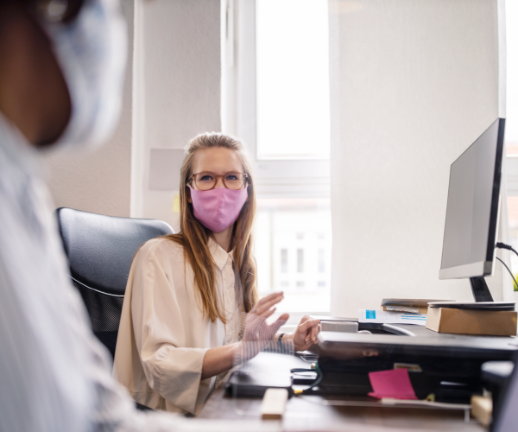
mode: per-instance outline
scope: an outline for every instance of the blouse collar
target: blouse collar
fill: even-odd
[[[214,261],[220,270],[224,270],[223,269],[229,259],[233,259],[232,258],[233,251],[227,252],[220,246],[211,238],[209,236],[209,242],[208,246]]]

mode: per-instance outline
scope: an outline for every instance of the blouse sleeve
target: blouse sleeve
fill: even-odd
[[[176,290],[172,277],[168,278],[154,248],[144,247],[137,253],[132,291],[131,309],[136,347],[139,353],[145,375],[151,388],[172,404],[194,414],[201,378],[203,359],[208,348],[186,348],[186,337],[182,314],[190,311],[180,311]]]

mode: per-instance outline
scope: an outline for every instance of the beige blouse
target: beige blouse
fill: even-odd
[[[200,300],[196,293],[192,268],[185,260],[182,246],[166,238],[158,238],[146,242],[137,253],[132,264],[126,290],[118,335],[114,364],[114,375],[130,392],[137,402],[154,409],[160,409],[172,412],[197,413],[216,384],[216,377],[201,380],[203,358],[208,349],[239,341],[242,330],[242,317],[236,299],[237,284],[232,265],[232,256],[210,239],[209,247],[215,263],[216,275],[216,289],[225,308],[227,320],[226,326],[219,320],[213,323],[203,313]]]

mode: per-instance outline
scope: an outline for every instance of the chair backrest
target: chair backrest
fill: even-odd
[[[114,356],[118,329],[127,280],[134,254],[143,243],[152,238],[173,233],[172,229],[166,222],[155,220],[114,217],[80,211],[68,208],[58,208],[56,214],[65,252],[68,258],[71,278],[74,285],[80,292],[90,316],[93,332]]]

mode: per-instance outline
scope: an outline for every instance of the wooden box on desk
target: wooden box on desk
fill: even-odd
[[[450,308],[432,308],[430,307],[427,314],[426,327],[434,331],[444,333],[482,335],[501,336],[515,336],[517,333],[517,312],[513,311],[489,311],[469,310]]]

